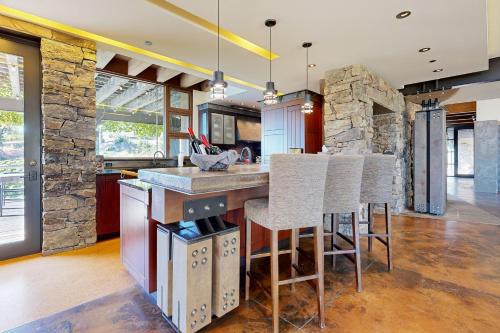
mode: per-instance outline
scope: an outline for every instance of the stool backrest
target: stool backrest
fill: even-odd
[[[371,154],[365,155],[365,159],[361,189],[361,194],[360,201],[363,203],[390,203],[392,199],[392,189],[395,166],[395,155]]]
[[[334,155],[329,158],[328,170],[325,189],[324,206],[324,214],[339,213],[347,213],[358,212],[360,204],[360,191],[364,159],[364,155]]]
[[[325,182],[328,163],[328,156],[307,154],[273,154],[270,159],[269,178],[269,222],[275,230],[283,230],[322,225],[323,221],[322,209],[323,205]]]

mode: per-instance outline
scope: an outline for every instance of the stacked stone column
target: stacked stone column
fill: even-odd
[[[83,247],[96,242],[95,198],[96,184],[95,149],[96,110],[95,89],[96,53],[94,44],[85,41],[70,44],[50,39],[42,38],[41,43],[42,71],[42,218],[43,241],[42,252],[48,254]]]

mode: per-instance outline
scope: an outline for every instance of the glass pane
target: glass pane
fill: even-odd
[[[152,157],[157,150],[165,152],[164,125],[164,97],[163,86],[124,78],[107,74],[99,73],[96,77],[97,126],[96,154],[109,158],[118,157]]]
[[[181,151],[185,157],[190,155],[190,143],[189,139],[183,139],[173,138],[169,140],[169,157],[173,157],[177,156]]]
[[[173,108],[188,110],[190,109],[189,102],[189,94],[185,92],[174,90],[170,90],[170,107]]]
[[[188,133],[188,129],[190,122],[190,116],[177,114],[173,113],[170,113],[170,131],[173,132],[177,132]]]
[[[447,176],[455,176],[455,158],[454,139],[454,128],[447,128]]]
[[[474,175],[474,134],[473,129],[462,129],[458,131],[457,139],[458,141],[458,166],[457,173],[460,175]]]
[[[23,58],[21,57],[0,52],[0,178],[0,244],[4,244],[22,241],[25,239],[24,222],[24,98],[24,73]]]

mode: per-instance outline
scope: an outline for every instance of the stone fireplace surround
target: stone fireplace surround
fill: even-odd
[[[411,124],[414,118],[414,113],[421,107],[410,102],[406,102],[402,94],[383,79],[362,65],[353,65],[342,68],[325,72],[324,98],[324,142],[330,153],[335,154],[346,152],[359,153],[381,153],[387,150],[392,151],[396,157],[396,162],[393,183],[393,199],[391,204],[393,213],[400,213],[408,206],[412,205],[413,187],[412,183],[411,140],[412,135]],[[363,207],[360,214],[365,215]]]

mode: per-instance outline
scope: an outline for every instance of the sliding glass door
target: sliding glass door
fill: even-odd
[[[41,247],[40,176],[40,67],[39,48],[35,45],[31,45],[20,41],[5,39],[0,36],[0,260],[24,255],[39,252]]]

